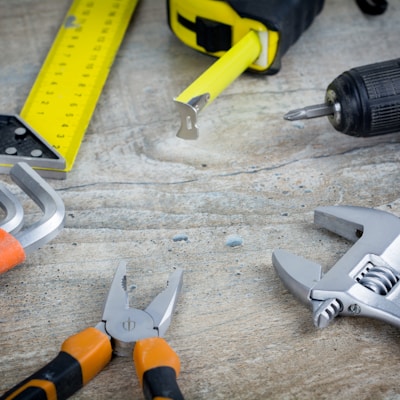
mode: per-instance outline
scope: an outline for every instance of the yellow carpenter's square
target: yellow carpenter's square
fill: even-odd
[[[325,0],[228,0],[224,1],[214,0],[167,0],[168,22],[171,29],[182,42],[199,51],[220,58],[205,72],[175,99],[181,116],[181,127],[177,136],[186,139],[194,139],[198,138],[197,113],[216,98],[222,91],[246,69],[256,72],[270,74],[278,72],[282,56],[307,28],[322,9]]]
[[[38,171],[43,176],[63,179],[72,168],[82,140],[115,57],[138,0],[74,0],[63,22],[19,116],[15,115],[0,115],[0,171],[8,171],[11,166],[20,161],[25,161]]]

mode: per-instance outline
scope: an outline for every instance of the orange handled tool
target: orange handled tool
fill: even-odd
[[[24,400],[33,399],[56,400],[66,399],[81,388],[104,368],[110,361],[113,353],[120,356],[133,355],[139,380],[146,399],[161,399],[184,400],[176,381],[180,367],[179,358],[162,337],[169,327],[182,285],[183,272],[179,269],[171,275],[166,289],[160,293],[156,297],[144,311],[130,307],[126,286],[126,263],[120,263],[115,274],[105,305],[101,322],[94,327],[88,328],[66,340],[63,344],[59,353],[51,362],[4,394],[0,400],[9,400],[13,399]]]
[[[136,343],[133,355],[138,377],[144,393],[147,400],[154,399],[160,399],[164,398],[177,400],[183,397],[177,384],[176,379],[180,371],[180,364],[179,357],[163,338],[154,337],[140,340]]]
[[[110,340],[108,336],[95,328],[89,328],[69,338],[64,342],[58,355],[49,363],[44,367],[14,387],[1,398],[9,400],[14,399],[66,399],[78,390],[106,366],[111,359],[112,353],[112,349]]]
[[[25,229],[20,230],[23,225],[24,212],[19,200],[4,186],[0,184],[0,207],[5,211],[6,216],[0,223],[0,274],[5,272],[24,261],[27,254],[37,249],[55,237],[62,229],[64,225],[65,215],[65,208],[62,200],[52,187],[36,172],[27,163],[21,162],[15,165],[10,171],[10,176],[17,184],[43,211],[43,215],[40,220]]]

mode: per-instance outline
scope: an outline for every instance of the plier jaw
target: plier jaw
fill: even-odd
[[[146,399],[167,398],[175,400],[184,400],[176,380],[180,371],[180,361],[178,356],[163,338],[164,335],[170,324],[183,283],[183,270],[177,270],[170,275],[167,287],[155,297],[145,310],[134,309],[129,306],[129,298],[127,290],[126,263],[120,262],[111,285],[104,308],[102,320],[102,328],[111,338],[114,354],[122,356],[132,355],[135,364],[137,375]]]
[[[320,207],[315,210],[314,219],[315,224],[342,236],[355,243],[339,261],[323,276],[321,265],[282,250],[274,250],[272,260],[276,271],[284,283],[293,294],[313,311],[314,324],[320,328],[326,327],[335,317],[339,315],[372,317],[400,327],[400,219],[389,213],[379,210],[357,207],[338,206],[334,207]]]
[[[179,269],[170,275],[166,289],[157,295],[145,310],[136,309],[129,306],[129,298],[127,290],[126,266],[126,262],[120,262],[113,279],[104,307],[102,322],[104,331],[112,338],[114,354],[122,356],[131,355],[134,346],[137,341],[147,338],[156,337],[163,337],[170,324],[182,286],[183,278],[183,271]]]

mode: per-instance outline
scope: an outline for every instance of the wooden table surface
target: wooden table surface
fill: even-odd
[[[389,0],[389,9],[383,16],[369,17],[362,14],[353,0],[327,0],[323,12],[284,57],[280,73],[269,77],[243,74],[199,115],[200,137],[197,141],[184,141],[175,137],[180,122],[173,99],[210,65],[214,60],[183,45],[167,27],[165,1],[142,0],[130,25],[83,142],[74,168],[65,180],[47,180],[61,195],[66,207],[66,227],[53,241],[30,255],[24,263],[0,277],[0,394],[54,358],[65,338],[99,322],[105,297],[119,260],[127,260],[132,307],[143,308],[165,286],[168,276],[176,268],[184,268],[184,288],[166,338],[182,360],[179,384],[186,399],[400,399],[400,334],[397,328],[371,319],[339,318],[326,329],[315,329],[311,313],[286,290],[272,267],[271,254],[274,249],[283,248],[320,263],[326,270],[347,251],[350,243],[313,225],[313,209],[323,205],[351,205],[379,208],[400,216],[400,136],[395,134],[365,139],[349,137],[335,131],[326,118],[289,123],[281,117],[290,109],[323,102],[326,86],[340,73],[352,67],[399,57],[400,2]],[[61,0],[0,0],[0,109],[5,113],[19,113],[71,1]],[[74,399],[142,399],[131,358],[115,358],[96,378],[74,395]],[[0,180],[23,200],[28,223],[41,214],[6,174]],[[242,242],[239,246],[228,246],[233,237]],[[173,241],[177,234],[188,240]]]

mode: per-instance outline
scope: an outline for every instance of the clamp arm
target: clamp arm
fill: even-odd
[[[5,213],[5,217],[0,223],[0,229],[10,233],[14,233],[19,231],[23,225],[24,213],[23,207],[14,194],[13,194],[2,184],[0,184],[0,207]]]
[[[62,199],[48,183],[26,163],[20,162],[15,165],[10,171],[10,176],[21,189],[40,207],[43,212],[42,217],[30,226],[23,230],[19,230],[23,223],[23,211],[21,205],[16,197],[6,190],[4,186],[0,186],[0,198],[1,208],[6,209],[6,218],[0,225],[0,274],[5,272],[24,261],[27,255],[40,247],[52,239],[63,229],[65,218],[65,208]],[[11,233],[17,231],[13,236]]]

